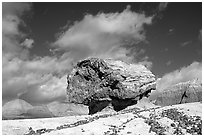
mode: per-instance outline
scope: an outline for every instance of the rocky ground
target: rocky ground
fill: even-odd
[[[136,135],[182,135],[182,134],[186,135],[190,134],[195,135],[202,135],[202,102],[196,102],[194,103],[188,103],[164,107],[148,105],[140,106],[142,105],[133,106],[118,112],[101,113],[97,113],[93,115],[72,116],[64,117],[53,118],[35,119],[11,120],[2,120],[2,130],[4,135],[39,135],[43,134],[50,135],[125,135],[129,134]]]

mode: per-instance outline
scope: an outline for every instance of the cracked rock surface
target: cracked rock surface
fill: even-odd
[[[148,92],[149,93],[156,88],[155,76],[143,65],[129,64],[118,60],[106,59],[93,58],[89,58],[78,62],[68,76],[67,79],[68,84],[67,89],[67,101],[69,102],[88,105],[89,107],[89,113],[93,114],[103,109],[111,104],[114,110],[118,111],[123,109],[130,105],[136,104],[138,100],[139,100],[145,96],[148,96]]]

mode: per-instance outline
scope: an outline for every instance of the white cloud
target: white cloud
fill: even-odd
[[[90,56],[96,56],[114,58],[127,58],[127,56],[130,52],[130,49],[128,49],[127,44],[136,44],[142,41],[145,41],[145,33],[143,28],[144,24],[151,24],[152,20],[152,17],[147,17],[143,14],[141,14],[131,11],[129,5],[123,12],[119,13],[99,13],[95,16],[88,14],[80,21],[74,23],[74,25],[70,26],[68,30],[63,33],[54,44],[57,48],[69,51],[81,58],[84,58]]]
[[[18,58],[14,58],[11,60],[4,57],[3,59],[2,78],[2,92],[3,98],[7,98],[10,99],[19,97],[27,95],[29,97],[27,98],[23,98],[27,100],[27,101],[36,102],[35,99],[40,100],[39,96],[44,98],[40,101],[42,104],[43,100],[45,101],[49,99],[49,100],[53,100],[58,97],[63,97],[62,90],[57,90],[55,89],[59,89],[59,83],[62,83],[62,78],[64,79],[64,77],[68,71],[71,67],[71,59],[64,59],[65,54],[64,56],[60,57],[61,58],[53,57],[45,57],[41,58],[39,57],[32,60],[22,60]],[[62,84],[66,87],[67,84],[65,79]],[[52,87],[50,83],[55,83]],[[45,88],[40,88],[43,84]],[[30,95],[35,95],[37,96],[32,96],[30,99]],[[67,90],[63,88],[65,93],[66,91]],[[47,94],[47,98],[46,100],[46,96]],[[55,87],[58,86],[58,88]]]
[[[138,62],[138,64],[142,64],[143,65],[150,70],[152,69],[152,67],[153,63],[150,61],[140,61],[142,62]]]
[[[160,10],[158,11],[162,11],[166,9],[168,4],[168,2],[161,2],[159,5],[158,9]]]
[[[34,41],[33,39],[29,39],[27,38],[20,44],[24,47],[29,48],[29,49],[33,47]]]
[[[8,58],[12,58],[18,56],[18,57],[23,59],[27,58],[29,50],[22,48],[19,42],[19,40],[24,38],[26,34],[19,30],[19,26],[24,24],[22,20],[21,21],[21,16],[26,12],[31,9],[31,3],[8,3],[4,2],[2,5],[2,44],[3,56]]]
[[[3,2],[2,5],[2,14],[3,16],[10,15],[15,15],[20,16],[22,15],[24,11],[29,11],[31,8],[31,3],[21,2],[23,3],[19,2]]]
[[[63,94],[60,88],[61,87],[63,88],[62,84],[67,85],[64,79],[65,73],[69,70],[72,59],[69,57],[69,53],[65,53],[59,57],[54,56],[52,57],[47,56],[43,57],[36,57],[32,59],[29,59],[29,49],[32,48],[34,40],[30,38],[29,40],[24,38],[28,36],[20,30],[19,26],[24,24],[23,20],[21,19],[21,15],[25,14],[25,12],[31,9],[31,3],[3,3],[2,33],[2,79],[2,96],[4,100],[8,100],[20,97],[20,98],[26,95],[29,96],[28,98],[23,98],[30,102],[35,102],[35,100],[40,100],[42,103],[48,100],[51,100],[62,97],[66,91],[65,89]],[[43,84],[45,88],[41,88]],[[29,98],[33,94],[32,98],[33,99]],[[52,87],[50,83],[54,84]],[[21,40],[24,40],[21,44]]]
[[[195,79],[202,80],[202,63],[200,62],[194,62],[188,66],[184,67],[182,67],[182,68],[166,74],[158,81],[157,90],[160,91],[161,91],[175,84],[182,82],[184,82]]]
[[[142,64],[143,65],[150,70],[152,69],[153,64],[150,60],[149,62],[149,58],[150,57],[146,56],[142,58],[140,62],[138,62],[138,64]]]

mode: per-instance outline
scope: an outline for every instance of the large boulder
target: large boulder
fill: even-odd
[[[138,100],[144,96],[148,96],[148,92],[149,93],[156,88],[155,76],[144,66],[139,64],[128,64],[124,62],[118,60],[106,59],[93,58],[89,58],[78,62],[68,76],[67,79],[68,84],[67,89],[67,98],[68,102],[89,105],[89,113],[91,114],[101,110],[106,107],[112,105],[114,110],[118,111],[125,108],[130,105],[136,104]]]
[[[193,81],[182,82],[172,86],[166,89],[159,94],[155,101],[155,104],[158,105],[163,106],[179,104],[195,102],[199,102],[202,101],[202,86],[201,82],[200,82],[196,80],[191,80]]]

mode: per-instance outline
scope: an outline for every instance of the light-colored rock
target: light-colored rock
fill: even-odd
[[[101,110],[111,103],[113,107],[116,111],[123,109],[129,105],[136,104],[138,100],[144,96],[148,96],[151,91],[156,88],[155,77],[145,66],[137,64],[128,64],[124,62],[118,60],[106,59],[105,60],[97,58],[90,58],[78,62],[68,76],[67,80],[68,84],[67,91],[67,101],[71,102],[84,104],[89,106],[91,113],[94,113]]]

